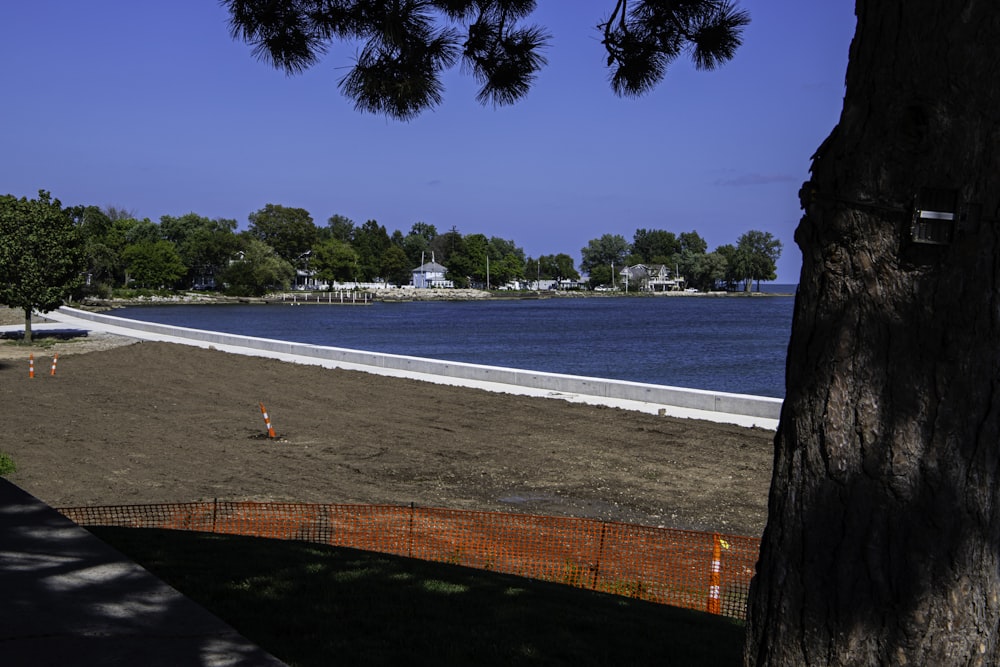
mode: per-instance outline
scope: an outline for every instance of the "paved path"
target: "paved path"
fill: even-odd
[[[7,667],[204,666],[208,667],[251,666],[277,667],[284,664],[244,638],[228,625],[45,504],[8,481],[0,477],[0,665]]]

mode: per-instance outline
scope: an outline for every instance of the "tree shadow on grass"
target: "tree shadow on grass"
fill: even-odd
[[[731,619],[539,581],[459,567],[349,549],[301,542],[166,530],[99,527],[90,530],[217,615],[267,651],[292,665],[385,665],[408,664],[463,665],[735,665],[740,664],[744,625]]]

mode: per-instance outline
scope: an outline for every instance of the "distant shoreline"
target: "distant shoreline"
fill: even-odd
[[[261,305],[294,303],[302,305],[362,305],[381,302],[386,303],[425,301],[531,300],[557,298],[758,298],[794,296],[794,292],[729,292],[723,291],[701,292],[629,292],[547,291],[514,292],[465,289],[425,289],[388,288],[372,291],[290,291],[258,297],[236,297],[198,292],[185,292],[164,296],[160,295],[142,296],[125,299],[103,299],[87,298],[76,304],[84,309],[103,310],[150,305],[240,305],[257,304]]]

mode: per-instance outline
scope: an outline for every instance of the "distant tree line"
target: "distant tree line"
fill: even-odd
[[[157,223],[117,207],[75,206],[65,208],[43,190],[37,199],[0,197],[0,255],[4,259],[0,302],[27,309],[54,304],[70,294],[110,295],[115,288],[186,289],[220,290],[233,295],[255,295],[303,284],[306,276],[320,285],[379,282],[408,285],[413,269],[432,260],[446,268],[448,278],[458,287],[500,287],[515,281],[579,281],[581,271],[589,275],[590,286],[617,284],[616,272],[630,264],[664,264],[698,289],[749,287],[752,281],[773,280],[781,244],[768,233],[752,231],[741,236],[736,246],[725,245],[708,254],[706,242],[694,231],[676,235],[669,231],[637,229],[630,244],[621,235],[605,235],[587,243],[578,270],[568,253],[529,257],[514,241],[477,233],[464,235],[455,228],[440,234],[434,225],[416,221],[407,233],[397,230],[390,233],[374,219],[359,225],[343,215],[333,215],[320,227],[305,209],[269,204],[249,215],[247,228],[239,232],[236,219],[206,218],[192,212],[177,217],[164,214]],[[37,275],[53,276],[47,281]]]
[[[544,279],[580,278],[568,254],[530,258],[513,241],[481,234],[462,235],[455,228],[440,234],[434,225],[421,222],[414,223],[407,234],[397,230],[390,233],[374,219],[359,225],[343,215],[332,215],[324,226],[317,225],[307,210],[269,203],[248,216],[247,229],[237,232],[237,220],[219,218],[211,219],[192,212],[178,217],[166,215],[157,223],[117,208],[75,207],[67,210],[82,238],[90,289],[96,292],[122,287],[218,289],[234,295],[259,295],[275,289],[293,288],[298,271],[303,271],[321,284],[378,282],[409,284],[413,268],[433,260],[445,267],[456,286],[485,285],[499,286],[527,276]]]
[[[589,284],[593,287],[604,285],[616,286],[620,269],[638,264],[666,266],[671,275],[682,278],[687,286],[704,291],[722,288],[731,291],[741,288],[750,292],[754,283],[776,280],[776,264],[782,250],[782,243],[769,232],[751,230],[741,235],[735,245],[725,244],[708,253],[708,243],[695,231],[677,234],[663,230],[637,229],[630,244],[623,236],[607,234],[592,240],[581,251],[581,270],[589,275]]]

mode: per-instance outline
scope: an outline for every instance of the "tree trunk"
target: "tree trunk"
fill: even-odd
[[[811,181],[801,190],[804,215],[795,237],[804,257],[788,354],[786,398],[776,439],[768,523],[750,596],[745,659],[748,665],[1000,665],[1000,269],[1000,60],[1000,15],[993,0],[857,0],[858,29],[851,48],[844,108],[838,126],[814,156]],[[927,238],[911,239],[915,197],[925,187],[954,190],[957,203],[981,204],[951,224],[938,212],[921,218],[937,230]],[[932,201],[923,196],[917,207],[947,213],[949,195],[936,192]]]
[[[31,343],[33,339],[32,334],[32,308],[24,308],[25,316],[25,327],[24,331],[23,342],[27,344]]]

